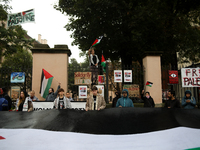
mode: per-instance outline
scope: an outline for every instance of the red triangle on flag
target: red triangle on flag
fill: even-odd
[[[6,139],[4,137],[0,136],[0,140]]]
[[[51,74],[44,69],[43,68],[43,72],[46,79],[48,79],[54,76],[51,75]]]
[[[102,57],[101,62],[105,62],[105,59],[102,53]]]

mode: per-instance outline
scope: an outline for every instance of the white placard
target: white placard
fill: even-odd
[[[82,98],[87,98],[87,86],[79,86],[79,99]]]
[[[182,68],[181,71],[182,87],[200,87],[200,68]]]
[[[132,70],[124,70],[124,82],[132,82]]]
[[[114,70],[114,82],[122,82],[122,70]]]

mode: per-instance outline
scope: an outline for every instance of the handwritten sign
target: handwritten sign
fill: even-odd
[[[75,72],[74,75],[74,84],[77,85],[87,85],[91,84],[91,72]]]
[[[34,9],[30,9],[30,10],[25,11],[13,14],[8,14],[7,21],[7,25],[8,27],[21,24],[29,22],[35,22],[35,14]]]
[[[139,85],[137,84],[134,84],[130,85],[125,85],[124,84],[123,89],[127,89],[129,92],[129,97],[139,97]]]
[[[183,87],[200,87],[200,68],[182,68],[181,70],[182,86]]]

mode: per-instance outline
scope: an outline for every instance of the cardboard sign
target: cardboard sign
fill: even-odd
[[[139,97],[139,85],[137,84],[134,84],[130,85],[125,85],[124,84],[123,89],[127,89],[129,92],[129,97]]]
[[[74,84],[77,85],[87,85],[91,84],[91,72],[75,72],[74,75]]]
[[[169,70],[169,84],[178,84],[179,83],[178,78],[178,71],[174,70]]]
[[[132,70],[124,70],[124,82],[132,82]]]
[[[182,68],[181,71],[182,87],[200,87],[200,68]]]
[[[114,82],[122,82],[122,71],[120,70],[114,70]]]

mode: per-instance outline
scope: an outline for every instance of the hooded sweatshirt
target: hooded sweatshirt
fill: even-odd
[[[195,108],[196,102],[195,98],[191,96],[193,95],[192,94],[190,90],[186,90],[185,93],[185,95],[182,100],[182,106],[186,109],[191,109]],[[189,96],[187,99],[186,94],[190,94],[190,98]],[[187,104],[186,100],[190,100],[189,104],[188,102]]]
[[[125,89],[121,92],[123,93],[124,91],[127,92],[127,97],[123,97],[123,94],[122,97],[118,99],[116,106],[117,107],[121,106],[124,107],[134,107],[132,100],[129,98],[128,99],[129,93],[127,89]]]

